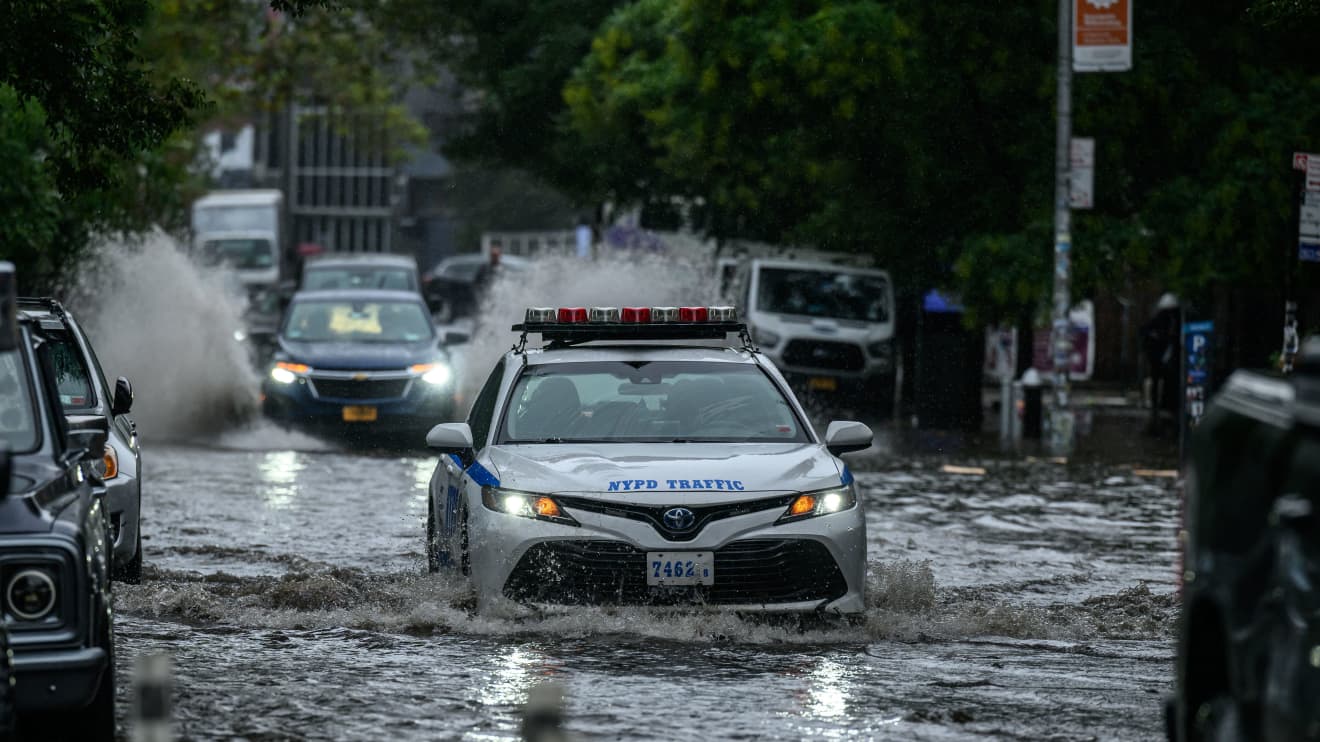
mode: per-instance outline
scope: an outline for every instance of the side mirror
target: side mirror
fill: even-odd
[[[80,459],[90,461],[99,461],[105,456],[105,447],[109,433],[109,423],[107,418],[99,415],[75,415],[66,417],[68,428],[67,450],[72,451],[82,451]]]
[[[862,451],[870,448],[873,442],[874,435],[871,429],[863,423],[852,421],[833,421],[828,426],[825,438],[825,444],[830,453],[836,456],[852,452]]]
[[[443,423],[435,426],[428,432],[426,439],[428,447],[441,453],[457,455],[465,461],[470,460],[474,453],[472,431],[467,423]]]
[[[128,414],[131,410],[134,398],[132,386],[127,377],[119,376],[116,381],[111,411],[114,416]]]
[[[442,334],[441,346],[449,346],[463,344],[469,342],[471,338],[469,334],[459,331],[447,331]]]

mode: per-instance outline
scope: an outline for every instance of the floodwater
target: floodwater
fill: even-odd
[[[421,454],[357,454],[273,431],[227,433],[204,444],[148,445],[144,453],[145,583],[116,588],[121,711],[127,710],[133,661],[138,654],[166,652],[173,656],[176,732],[187,739],[515,739],[529,687],[553,679],[567,691],[566,727],[581,739],[1155,739],[1162,734],[1161,703],[1170,686],[1177,495],[1174,480],[1141,474],[1130,466],[875,455],[853,463],[868,514],[870,586],[865,624],[806,628],[746,621],[730,615],[676,614],[635,609],[569,609],[552,614],[477,615],[470,591],[455,577],[425,575],[422,549],[426,490],[434,459]],[[945,464],[985,467],[983,474],[950,472]]]

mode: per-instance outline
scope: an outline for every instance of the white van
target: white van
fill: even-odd
[[[755,341],[792,383],[805,387],[809,391],[838,394],[876,403],[884,411],[893,400],[897,363],[894,296],[887,271],[828,263],[778,259],[752,259],[745,262],[732,282],[732,297],[745,316]]]
[[[249,288],[275,287],[281,279],[281,214],[283,207],[283,193],[275,189],[252,190],[214,191],[194,202],[192,210],[192,228],[194,252],[204,263],[227,265],[244,285]]]

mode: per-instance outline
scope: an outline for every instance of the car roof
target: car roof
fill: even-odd
[[[347,254],[333,254],[318,256],[311,259],[305,264],[305,269],[327,266],[361,266],[368,265],[393,266],[417,269],[416,260],[410,256],[380,253],[351,253]]]
[[[404,301],[416,303],[422,303],[421,295],[414,291],[382,289],[328,289],[326,290],[307,290],[298,292],[293,296],[293,301],[358,301],[397,302]]]
[[[627,360],[632,361],[681,361],[756,364],[756,355],[743,349],[720,346],[667,345],[653,343],[600,344],[529,349],[524,351],[528,366],[555,363],[583,363]]]
[[[197,199],[193,205],[202,207],[215,206],[262,205],[267,205],[282,199],[282,192],[276,189],[236,189],[232,190],[214,191]]]

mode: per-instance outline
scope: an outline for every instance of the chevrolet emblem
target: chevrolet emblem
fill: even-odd
[[[353,375],[353,380],[358,381],[364,381],[368,379],[368,374],[364,373],[357,373]]]

